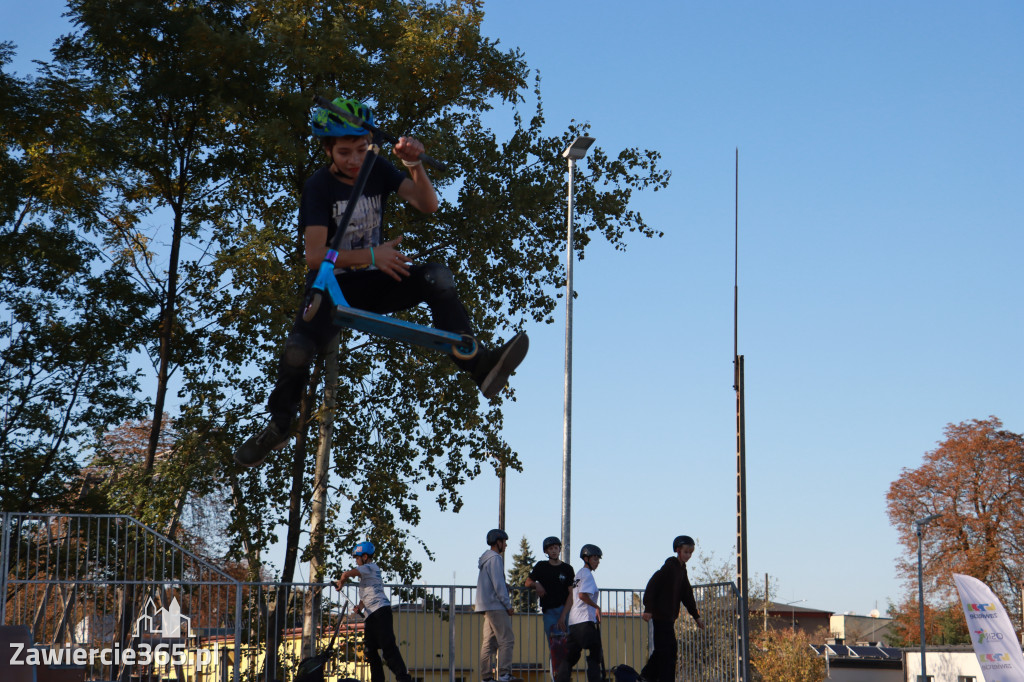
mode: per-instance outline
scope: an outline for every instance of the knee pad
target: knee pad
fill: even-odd
[[[455,291],[455,284],[453,275],[449,268],[439,264],[433,263],[429,263],[425,265],[423,272],[423,278],[425,282],[432,291],[438,293],[447,293]]]
[[[304,368],[309,366],[315,358],[317,351],[316,345],[307,337],[303,335],[294,333],[289,335],[284,348],[283,357],[284,364],[290,367],[297,368]]]

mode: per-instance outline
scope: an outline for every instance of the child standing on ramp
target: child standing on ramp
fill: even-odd
[[[695,550],[695,542],[690,536],[680,535],[673,540],[674,555],[666,559],[662,567],[652,575],[645,590],[643,599],[644,609],[642,617],[645,622],[653,622],[652,635],[653,650],[647,663],[640,672],[642,682],[675,682],[678,648],[674,625],[682,604],[693,618],[698,628],[703,629],[704,623],[700,616],[685,566]]]
[[[397,682],[413,682],[397,645],[393,629],[393,621],[391,605],[384,592],[380,569],[373,561],[375,547],[370,541],[358,543],[352,552],[358,566],[341,574],[335,585],[339,591],[349,578],[359,578],[359,602],[355,609],[357,613],[363,610],[367,613],[364,624],[364,653],[370,667],[370,682],[386,682],[382,661],[378,649],[382,652],[384,660],[395,676]]]
[[[307,267],[306,288],[309,292],[350,199],[356,201],[335,262],[335,277],[346,300],[354,308],[377,313],[392,313],[426,303],[430,307],[435,328],[476,337],[467,313],[458,297],[452,271],[438,263],[417,263],[398,249],[402,236],[385,241],[383,217],[387,198],[393,193],[421,212],[432,213],[438,209],[437,195],[420,159],[425,147],[415,138],[401,137],[392,150],[406,168],[408,175],[380,157],[375,160],[362,195],[352,198],[353,187],[373,138],[370,129],[357,126],[322,107],[315,107],[311,119],[312,133],[319,139],[329,162],[310,177],[302,191],[298,228],[304,240]],[[291,435],[292,423],[318,352],[340,332],[332,319],[333,305],[322,305],[308,322],[298,314],[279,361],[277,381],[268,401],[269,421],[259,433],[249,438],[235,454],[236,462],[245,466],[259,466],[271,451],[285,447]],[[499,349],[488,349],[481,344],[472,359],[453,358],[456,365],[471,376],[487,400],[495,398],[528,351],[528,337],[521,332]],[[373,112],[358,100],[337,98],[332,104],[373,126]]]
[[[568,621],[569,628],[567,653],[560,663],[555,676],[555,682],[569,682],[573,668],[579,660],[583,650],[587,649],[587,682],[603,682],[604,676],[603,647],[600,634],[601,609],[598,603],[598,589],[592,573],[597,569],[603,554],[598,546],[586,543],[581,549],[580,556],[584,563],[573,583]]]
[[[525,581],[525,587],[533,589],[537,592],[543,615],[544,631],[547,637],[551,654],[551,675],[553,679],[565,651],[565,644],[567,614],[565,608],[576,573],[569,564],[561,561],[559,557],[562,546],[559,537],[549,536],[543,540],[543,551],[549,558],[545,561],[538,561]]]

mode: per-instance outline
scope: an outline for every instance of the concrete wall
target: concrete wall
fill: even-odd
[[[858,642],[880,642],[884,643],[893,619],[887,618],[842,614],[831,615],[829,628],[833,637],[844,639],[846,644],[852,645]]]
[[[958,682],[958,676],[974,676],[977,682],[985,682],[979,662],[973,651],[936,651],[926,650],[927,672],[934,682]],[[920,652],[908,651],[904,655],[904,667],[907,681],[915,682],[921,673]]]
[[[452,624],[440,614],[399,609],[393,615],[397,643],[411,675],[422,682],[449,682],[448,655],[454,648],[454,678],[469,682],[480,679],[478,664],[484,615],[473,612],[458,612]],[[606,663],[609,669],[617,663],[625,663],[639,669],[646,660],[648,653],[648,626],[635,614],[604,614],[601,623],[601,634]],[[513,673],[528,682],[547,682],[550,656],[540,614],[517,614],[512,618],[515,637]],[[347,653],[346,662],[330,666],[326,679],[331,682],[346,678],[369,681],[369,670],[361,651],[356,651],[356,644],[362,641],[362,630],[343,630],[335,644],[338,649]],[[232,642],[221,641],[221,657],[194,677],[197,682],[220,681],[224,669],[229,667],[235,656]],[[301,630],[285,633],[281,657],[295,665],[301,657]],[[241,670],[257,676],[263,665],[262,647],[245,647],[241,654]],[[585,659],[581,659],[576,669],[585,667]],[[321,641],[320,650],[327,643]]]
[[[904,672],[901,670],[840,668],[831,667],[828,682],[905,682],[904,677]]]

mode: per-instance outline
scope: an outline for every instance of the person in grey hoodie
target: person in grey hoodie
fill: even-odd
[[[490,548],[478,560],[479,571],[475,602],[475,611],[484,613],[484,620],[480,661],[480,674],[483,682],[490,682],[494,679],[492,671],[497,668],[498,682],[512,682],[519,679],[511,676],[511,667],[514,645],[511,617],[514,613],[505,578],[503,554],[506,548],[508,536],[502,529],[493,529],[487,533],[486,541]],[[492,658],[496,655],[497,660],[492,664]]]

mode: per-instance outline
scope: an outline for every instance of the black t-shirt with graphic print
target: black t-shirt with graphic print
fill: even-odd
[[[383,215],[387,197],[396,191],[407,176],[386,160],[378,157],[371,171],[362,195],[358,200],[345,234],[342,238],[339,250],[363,249],[379,245],[383,240]],[[333,237],[352,193],[353,187],[337,179],[331,172],[329,166],[324,166],[314,173],[305,183],[300,204],[298,229],[301,238],[309,225],[326,225],[328,229],[327,240],[328,246]]]
[[[574,570],[567,562],[561,562],[558,566],[554,566],[547,560],[536,563],[528,577],[544,586],[546,594],[540,600],[541,609],[545,611],[551,608],[556,608],[565,604],[575,576]]]

